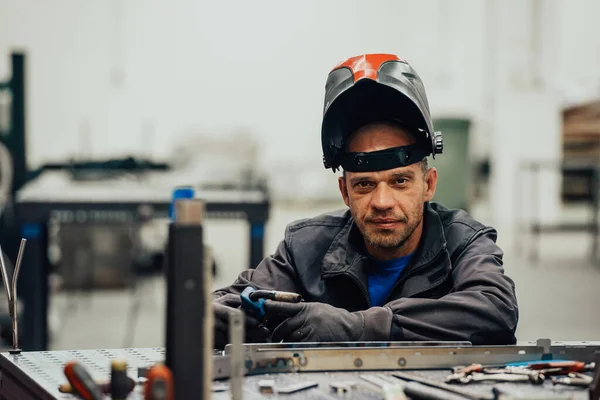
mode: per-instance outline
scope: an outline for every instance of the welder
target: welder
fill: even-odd
[[[240,306],[240,293],[249,286],[259,290],[276,290],[297,293],[305,300],[293,303],[266,299],[264,303],[264,320],[247,315],[247,341],[299,342],[396,341],[469,341],[475,344],[513,344],[518,320],[518,310],[514,283],[503,271],[503,250],[496,244],[497,230],[475,220],[466,211],[450,209],[432,201],[438,178],[436,169],[428,166],[427,157],[443,156],[442,134],[434,130],[425,88],[418,74],[407,61],[390,54],[366,54],[347,59],[335,67],[327,77],[321,134],[324,167],[343,172],[338,179],[340,193],[348,209],[290,223],[276,251],[253,269],[243,271],[232,285],[214,292],[215,344],[222,347],[227,341],[227,309]]]

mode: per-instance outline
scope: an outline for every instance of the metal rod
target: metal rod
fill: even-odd
[[[17,295],[17,282],[24,252],[27,240],[22,237],[18,253],[12,280],[12,308],[11,313],[12,317],[13,339],[13,350],[18,350],[19,348],[18,317],[17,310],[18,306]]]
[[[245,370],[244,359],[244,352],[243,343],[245,335],[244,322],[244,314],[242,310],[233,309],[229,315],[229,340],[231,344],[230,372],[231,376],[230,380],[231,400],[242,400],[243,396],[243,386]]]
[[[0,271],[2,275],[3,283],[4,286],[6,291],[7,297],[7,299],[9,303],[9,312],[12,313],[12,308],[10,307],[11,297],[12,299],[11,290],[11,286],[8,280],[7,270],[6,267],[4,259],[4,254],[0,246]]]

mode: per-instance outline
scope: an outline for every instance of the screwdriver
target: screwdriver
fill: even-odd
[[[82,365],[76,361],[69,361],[64,368],[64,372],[75,393],[76,393],[84,399],[87,400],[103,400],[103,395],[101,389],[94,381],[87,370]]]
[[[156,364],[149,369],[146,375],[147,380],[144,389],[144,400],[174,400],[174,387],[172,374],[169,368],[161,364]]]
[[[595,363],[585,364],[587,363],[576,361],[562,361],[560,362],[534,363],[526,366],[526,368],[535,370],[539,370],[560,369],[553,374],[560,375],[565,375],[571,373],[591,371],[595,368]]]

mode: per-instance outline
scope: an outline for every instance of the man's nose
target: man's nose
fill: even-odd
[[[387,210],[393,208],[395,205],[395,200],[393,191],[386,183],[382,182],[376,187],[371,200],[371,205],[375,208],[381,210]]]

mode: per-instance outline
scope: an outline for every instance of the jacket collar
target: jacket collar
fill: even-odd
[[[324,275],[335,275],[343,273],[350,273],[360,278],[365,277],[367,273],[364,269],[364,260],[368,259],[362,235],[351,217],[349,217],[347,222],[332,242],[324,258],[322,271]],[[406,271],[411,270],[432,262],[439,253],[446,248],[446,241],[443,226],[439,216],[431,207],[429,203],[425,203],[424,208],[423,230],[419,245]]]

